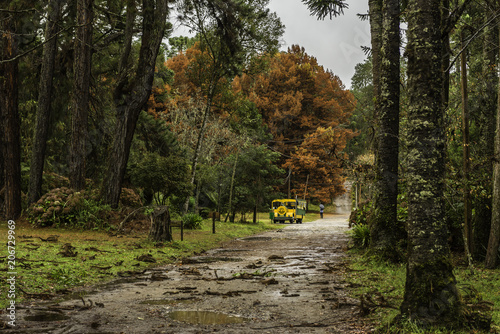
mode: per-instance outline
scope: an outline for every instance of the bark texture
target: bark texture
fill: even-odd
[[[481,186],[485,188],[487,194],[491,194],[492,190],[492,183],[490,178],[493,173],[493,164],[495,133],[495,122],[492,121],[495,117],[497,106],[497,90],[498,80],[496,63],[496,59],[498,55],[498,47],[495,46],[498,39],[498,30],[497,26],[493,24],[485,28],[483,44],[483,77],[481,89],[482,93],[479,98],[479,138],[478,153],[481,163],[478,176],[481,181]],[[488,244],[490,231],[492,200],[486,196],[475,196],[473,206],[475,209],[475,213],[473,217],[473,234],[475,247],[473,256],[476,260],[483,261],[486,255],[486,251],[484,246]],[[486,23],[494,13],[494,10],[486,11],[484,19]]]
[[[152,215],[152,223],[149,234],[149,239],[153,241],[161,242],[166,241],[173,241],[172,234],[171,225],[171,221],[168,208],[167,206],[160,206],[156,207]]]
[[[4,184],[5,188],[4,197],[5,210],[4,214],[7,219],[17,219],[21,213],[21,179],[20,154],[21,150],[20,141],[20,121],[18,107],[18,61],[13,59],[17,54],[17,38],[13,14],[9,13],[2,13],[0,16],[0,25],[2,32],[0,39],[0,55],[2,62],[0,66],[0,107],[2,135],[3,170]]]
[[[404,237],[404,228],[398,224],[397,215],[398,173],[399,135],[400,56],[399,49],[400,44],[399,15],[400,11],[399,0],[386,0],[382,9],[383,24],[380,69],[380,94],[377,112],[378,118],[376,160],[375,172],[374,209],[370,221],[371,250],[382,255],[387,258],[397,261],[400,257],[397,248],[398,241]]]
[[[444,185],[445,147],[446,141],[443,122],[444,112],[442,101],[442,31],[441,27],[442,17],[441,9],[433,0],[416,0],[409,3],[408,12],[408,43],[406,52],[408,59],[408,95],[409,99],[408,120],[408,218],[407,222],[408,234],[408,259],[404,300],[401,306],[401,314],[423,325],[435,324],[453,326],[460,320],[461,303],[451,262],[443,199]]]
[[[500,253],[500,89],[499,87],[498,99],[498,108],[496,120],[495,150],[495,154],[493,168],[493,186],[492,209],[491,227],[485,263],[485,267],[492,269],[496,267]]]
[[[108,166],[102,191],[102,198],[113,207],[118,207],[122,184],[129,156],[131,144],[139,115],[147,101],[151,92],[154,75],[156,59],[164,33],[168,9],[167,0],[143,0],[143,18],[141,44],[137,69],[133,76],[129,74],[128,54],[122,55],[122,63],[120,67],[120,78],[114,93],[114,100],[116,111],[116,122],[113,142],[109,156]],[[134,12],[133,11],[134,1],[128,1],[126,34],[125,40],[131,43],[132,37]],[[126,43],[125,52],[131,48]]]
[[[77,25],[74,50],[74,71],[72,105],[72,128],[69,169],[70,186],[74,189],[79,190],[85,188],[86,154],[86,143],[88,135],[88,121],[91,71],[92,43],[93,0],[77,0]]]
[[[55,62],[58,29],[62,0],[51,0],[49,4],[48,13],[48,19],[46,23],[45,36],[46,44],[44,44],[39,88],[38,105],[36,118],[35,133],[33,139],[33,147],[30,168],[30,176],[28,196],[28,200],[29,204],[35,202],[41,197],[42,187],[42,180],[49,124],[51,109],[51,98],[53,77]]]
[[[381,61],[380,51],[382,46],[383,17],[382,14],[382,0],[369,0],[370,27],[371,37],[372,70],[372,80],[374,92],[374,102],[375,112],[377,113],[379,108],[381,89],[380,81]]]

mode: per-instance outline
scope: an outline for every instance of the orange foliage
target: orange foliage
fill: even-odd
[[[314,198],[326,201],[343,192],[343,183],[341,161],[345,157],[342,152],[348,139],[352,138],[354,134],[345,128],[355,107],[355,100],[352,94],[344,88],[339,78],[319,65],[314,57],[309,56],[304,49],[294,45],[288,51],[270,59],[270,66],[268,71],[253,77],[244,75],[234,81],[233,86],[235,90],[246,94],[258,107],[274,138],[272,148],[282,153],[281,166],[286,169],[291,168],[293,173],[292,179],[293,191],[298,196],[303,197],[307,175],[309,175],[308,198]]]

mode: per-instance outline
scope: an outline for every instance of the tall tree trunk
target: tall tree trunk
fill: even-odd
[[[224,222],[226,222],[228,218],[231,214],[233,214],[231,222],[234,222],[234,216],[232,202],[233,196],[234,182],[235,178],[236,170],[237,165],[239,156],[239,151],[236,155],[235,162],[234,162],[232,174],[231,179],[230,190],[229,197],[228,212]]]
[[[80,190],[85,187],[86,156],[86,145],[88,134],[88,122],[91,68],[92,46],[93,0],[77,0],[77,26],[74,50],[74,68],[73,91],[71,106],[72,110],[72,128],[70,154],[69,169],[69,173],[70,185],[73,189]]]
[[[406,51],[408,59],[408,95],[409,99],[408,118],[408,220],[408,258],[404,299],[401,308],[401,313],[409,319],[421,324],[435,324],[446,325],[458,323],[461,304],[451,261],[443,200],[444,186],[444,165],[446,137],[444,131],[444,111],[442,101],[442,30],[441,9],[433,0],[414,0],[409,3],[408,12],[408,43]]]
[[[196,179],[196,170],[198,163],[205,133],[206,125],[208,118],[212,105],[212,92],[209,92],[209,97],[207,98],[207,102],[203,116],[202,124],[198,135],[197,142],[195,149],[191,166],[191,176],[190,183],[194,190],[194,186]],[[184,203],[184,214],[187,214],[189,210],[189,203],[191,195],[187,195],[186,199]]]
[[[496,127],[495,144],[494,148],[495,152],[493,168],[493,186],[492,209],[491,227],[485,263],[485,267],[491,269],[495,268],[500,252],[500,178],[500,88],[499,86],[498,99],[498,107],[496,119]]]
[[[376,156],[374,203],[374,210],[370,220],[371,242],[370,246],[371,250],[395,261],[399,260],[400,256],[396,246],[399,239],[404,238],[404,227],[398,225],[397,216],[398,174],[399,129],[400,55],[399,51],[400,41],[399,16],[400,11],[399,0],[385,0],[382,10],[383,23],[380,72],[380,94],[377,113],[378,117],[377,145]]]
[[[374,92],[374,101],[375,113],[378,113],[380,101],[381,87],[380,83],[381,73],[381,57],[380,53],[382,46],[383,18],[383,0],[369,0],[369,15],[370,21],[371,43],[372,65],[372,80]]]
[[[495,133],[495,122],[492,121],[495,117],[497,105],[497,89],[498,81],[496,61],[498,54],[498,48],[495,43],[498,39],[498,29],[496,25],[492,24],[485,29],[483,44],[483,68],[482,93],[479,99],[479,136],[478,155],[482,162],[481,167],[478,172],[481,176],[481,186],[485,188],[488,195],[492,194],[492,183],[490,177],[493,173],[493,164]],[[490,196],[476,196],[474,200],[475,215],[473,217],[473,235],[475,247],[474,248],[474,258],[481,261],[484,260],[490,232],[491,214],[492,203]],[[485,22],[487,22],[494,13],[494,9],[485,13]]]
[[[18,61],[13,59],[17,54],[17,38],[14,18],[11,13],[0,13],[0,26],[2,30],[0,42],[0,55],[1,59],[0,68],[0,106],[2,133],[2,149],[4,165],[3,164],[4,171],[5,199],[5,215],[7,219],[17,219],[21,213],[21,181],[20,154],[21,150],[20,141],[20,121],[18,109]]]
[[[450,80],[449,68],[448,70],[450,61],[451,51],[449,34],[450,35],[451,31],[444,31],[441,45],[442,49],[442,65],[441,63],[442,82],[441,97],[443,110],[447,109],[449,102]],[[450,11],[450,0],[440,0],[441,7],[444,14],[441,17],[441,26],[444,27],[447,23],[448,17],[447,15]]]
[[[155,68],[155,64],[160,45],[164,35],[166,20],[168,11],[167,0],[143,0],[143,21],[141,43],[137,68],[135,75],[131,79],[127,74],[128,54],[123,55],[119,81],[114,93],[114,99],[116,111],[116,121],[113,144],[109,155],[108,166],[102,192],[103,199],[113,207],[118,206],[122,183],[124,177],[136,124],[140,113],[144,107],[151,92]],[[133,21],[128,19],[134,17],[133,12],[134,1],[129,1],[127,11],[127,25],[126,30],[131,34],[124,38],[131,43],[133,27]],[[126,43],[124,53],[131,47]]]
[[[40,198],[42,189],[42,180],[50,115],[52,86],[56,52],[58,28],[61,10],[62,0],[51,0],[48,9],[48,17],[45,30],[45,40],[47,41],[43,48],[43,55],[39,87],[38,106],[36,117],[35,133],[33,139],[33,148],[31,157],[29,189],[28,194],[28,203],[30,204],[37,201]]]
[[[464,38],[464,33],[462,30],[461,35],[462,51],[460,64],[462,107],[462,123],[463,145],[463,189],[464,211],[464,239],[465,251],[469,261],[469,265],[472,265],[472,261],[471,254],[473,251],[472,226],[472,213],[470,191],[470,142],[469,119],[468,97],[467,74],[467,65]]]

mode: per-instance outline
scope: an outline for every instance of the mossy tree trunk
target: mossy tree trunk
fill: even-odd
[[[494,146],[495,154],[493,168],[493,186],[492,209],[491,227],[485,263],[485,267],[492,269],[496,267],[500,251],[500,177],[500,88],[499,86],[498,99],[498,107],[496,121],[495,148]]]
[[[402,315],[420,324],[455,325],[460,320],[461,300],[456,287],[456,281],[451,263],[447,228],[443,201],[446,139],[444,131],[444,110],[442,100],[442,15],[440,6],[431,0],[415,0],[408,3],[408,43],[406,51],[408,59],[408,96],[409,100],[408,117],[408,217],[407,221],[408,235],[408,258],[404,299],[401,308]]]
[[[404,227],[399,226],[397,218],[399,131],[400,61],[400,38],[399,19],[400,9],[399,0],[384,0],[382,8],[382,33],[380,55],[380,86],[376,113],[378,122],[376,152],[374,203],[374,210],[371,216],[370,223],[371,240],[369,248],[374,252],[396,261],[400,259],[399,253],[396,246],[399,240],[404,238]]]
[[[153,241],[161,242],[166,241],[173,241],[171,226],[171,221],[168,208],[167,206],[160,206],[155,208],[152,214],[152,223],[149,234],[149,239]]]
[[[93,4],[93,0],[77,0],[77,25],[74,46],[74,74],[71,107],[72,116],[71,123],[71,139],[69,163],[69,172],[70,186],[76,190],[82,190],[85,186],[86,162],[86,157],[87,153],[86,144],[88,136],[88,122],[91,72],[92,44]]]

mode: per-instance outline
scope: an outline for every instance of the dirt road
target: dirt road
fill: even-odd
[[[180,263],[157,268],[98,288],[79,299],[68,300],[60,303],[39,305],[29,309],[18,310],[16,330],[5,330],[0,333],[189,333],[365,333],[371,330],[357,317],[358,301],[347,297],[346,290],[347,286],[342,277],[343,259],[347,241],[347,215],[331,215],[315,222],[287,225],[284,229],[233,241],[219,248],[185,260]]]

